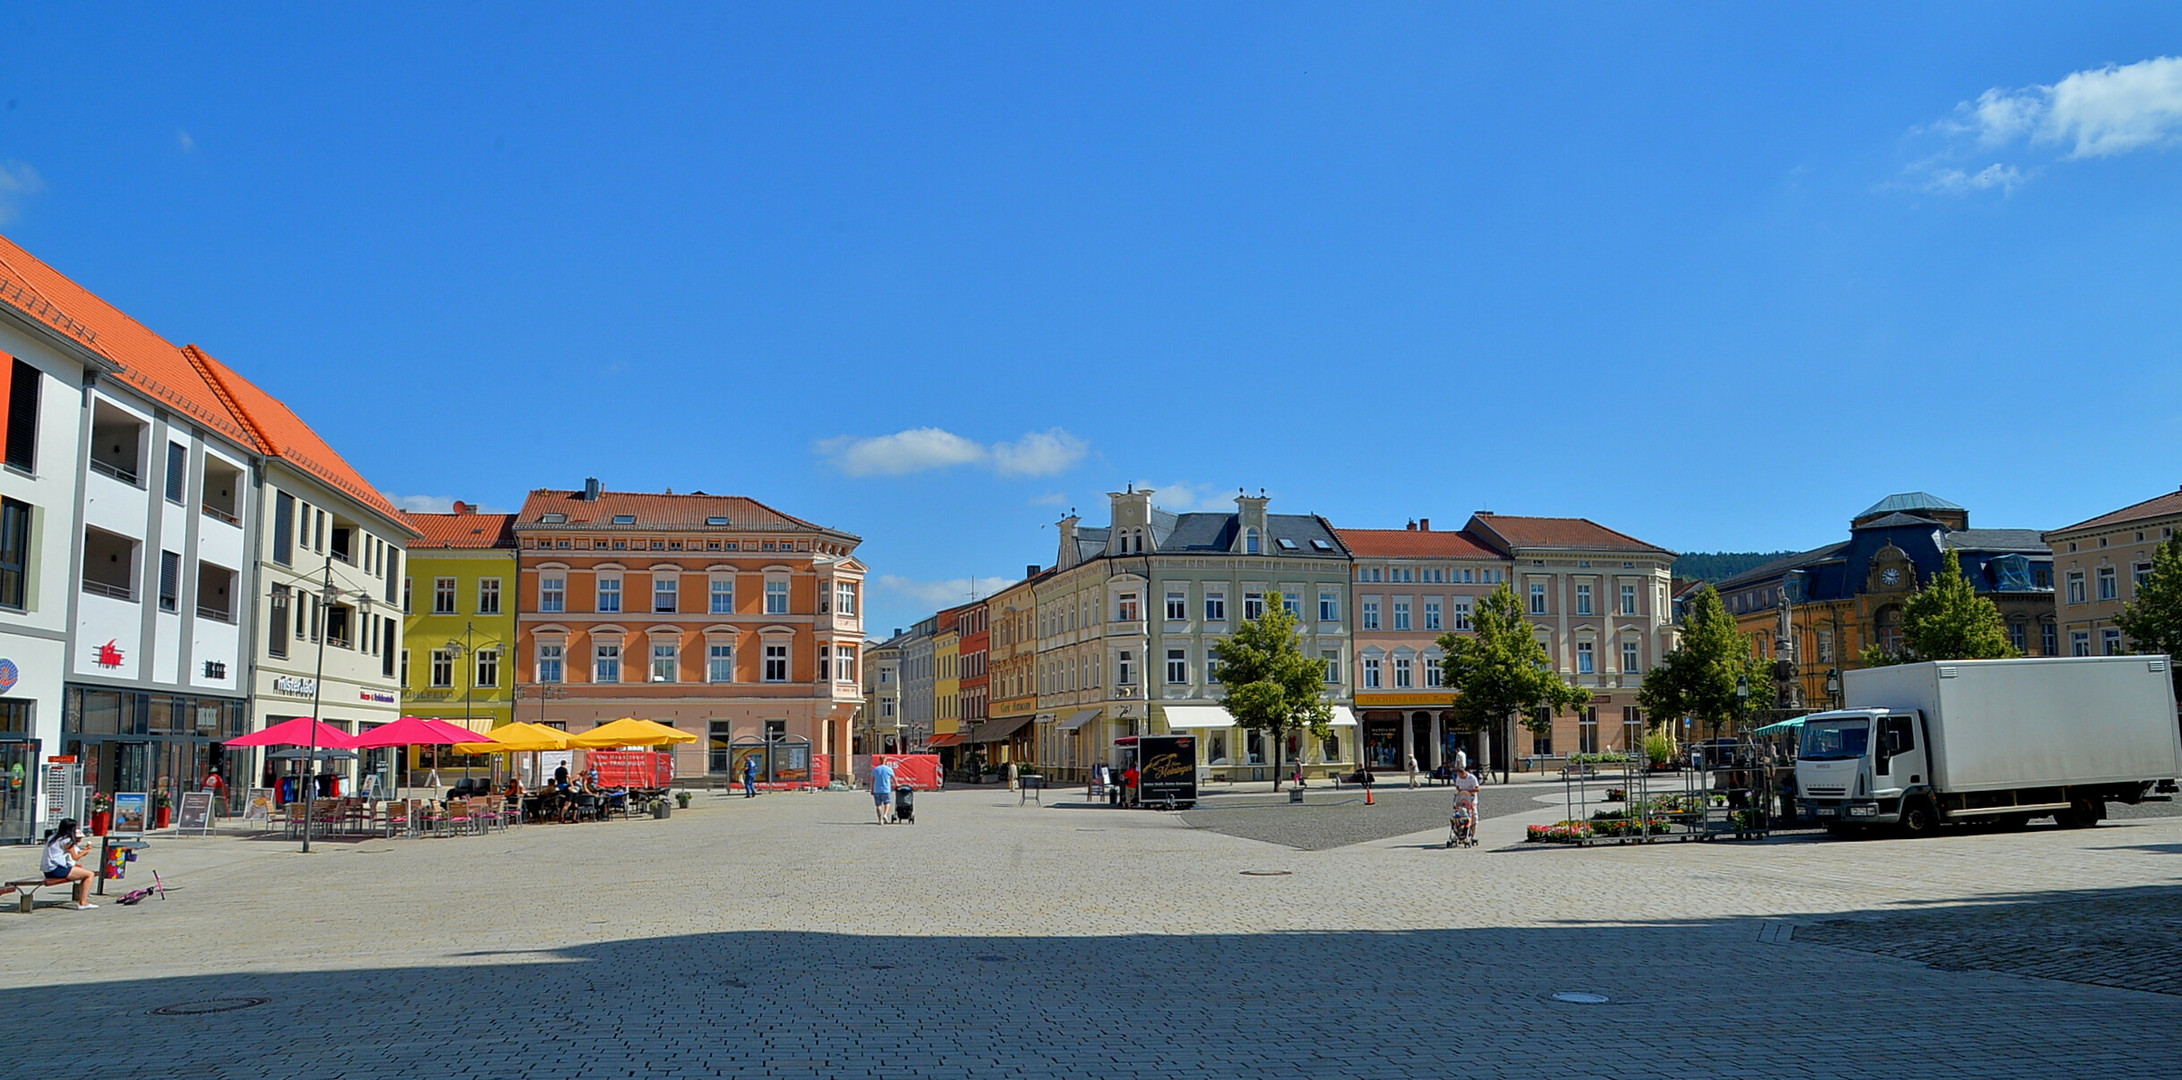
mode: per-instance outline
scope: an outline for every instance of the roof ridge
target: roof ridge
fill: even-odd
[[[180,349],[181,354],[212,388],[222,404],[236,419],[262,453],[276,454],[269,439],[256,420],[233,393],[220,376],[217,362],[207,363],[212,359],[197,345],[191,342]]]

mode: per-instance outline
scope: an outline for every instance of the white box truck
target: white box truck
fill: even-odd
[[[2182,741],[2169,659],[2163,655],[1930,662],[1849,671],[1844,676],[1844,709],[1811,715],[1804,720],[1796,769],[1797,797],[1836,833],[1886,826],[1923,835],[1948,822],[1984,822],[2013,827],[2048,814],[2065,827],[2087,827],[2104,818],[2109,800],[2133,804],[2156,792],[2172,792],[2182,774]]]

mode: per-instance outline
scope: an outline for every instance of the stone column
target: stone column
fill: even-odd
[[[1396,763],[1397,769],[1405,766],[1408,759],[1414,754],[1413,725],[1412,713],[1406,709],[1402,713],[1402,723],[1401,727],[1402,737],[1401,754]]]

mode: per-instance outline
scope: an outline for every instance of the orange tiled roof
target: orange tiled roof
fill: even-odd
[[[218,391],[175,345],[7,239],[0,236],[0,302],[6,302],[73,337],[122,368],[117,377],[169,408],[244,446],[258,449],[253,433],[224,404]]]
[[[389,519],[406,525],[405,515],[281,401],[194,345],[183,350],[206,376],[209,384],[216,387],[235,415],[246,420],[261,451],[291,463]]]
[[[2163,494],[2130,506],[2081,522],[2051,532],[2058,533],[2081,529],[2111,527],[2133,521],[2182,513],[2182,489]]]
[[[1337,535],[1354,556],[1385,558],[1444,558],[1499,559],[1504,557],[1464,533],[1421,529],[1362,529],[1336,528]]]
[[[409,543],[408,548],[413,551],[423,548],[475,549],[511,548],[515,546],[512,528],[515,514],[480,514],[472,512],[450,513],[405,513],[404,518],[422,537]]]
[[[1667,550],[1582,518],[1524,517],[1480,513],[1473,517],[1473,523],[1480,524],[1493,535],[1516,547],[1641,550],[1665,552]]]
[[[747,497],[710,495],[699,493],[680,495],[602,491],[597,501],[586,501],[581,491],[540,489],[531,491],[514,523],[517,528],[539,527],[546,513],[566,514],[566,525],[588,528],[657,529],[706,529],[708,518],[725,517],[732,529],[773,531],[794,530],[826,531],[843,537],[852,535],[788,515]],[[616,516],[634,516],[634,524],[613,524]]]

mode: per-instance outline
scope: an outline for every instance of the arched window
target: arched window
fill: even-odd
[[[1881,649],[1888,653],[1899,653],[1902,647],[1901,609],[1897,606],[1889,605],[1878,610],[1875,614],[1875,635]]]
[[[1254,527],[1245,531],[1245,554],[1259,554],[1261,549],[1259,533]]]

